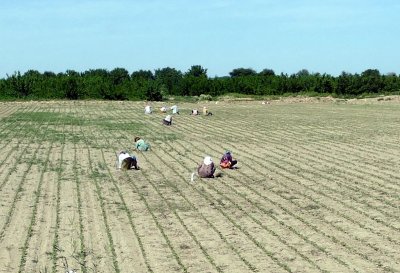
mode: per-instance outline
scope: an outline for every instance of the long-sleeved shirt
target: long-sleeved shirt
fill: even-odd
[[[118,157],[118,168],[121,169],[122,164],[123,160],[129,157],[130,157],[129,153],[120,153]]]
[[[146,142],[142,139],[141,139],[137,141],[135,145],[137,147],[135,148],[141,151],[147,151],[149,148],[149,144],[145,143]]]
[[[214,173],[216,169],[214,165],[214,163],[207,165],[203,163],[202,164],[198,166],[198,175],[203,178],[210,178],[214,177]]]

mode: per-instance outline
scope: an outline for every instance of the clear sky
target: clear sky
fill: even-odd
[[[0,79],[17,71],[23,73],[30,69],[59,73],[70,69],[80,72],[91,69],[103,68],[109,70],[119,67],[127,69],[130,73],[141,69],[153,71],[160,68],[171,67],[185,72],[193,65],[200,65],[208,70],[209,77],[228,75],[235,68],[251,68],[259,72],[265,68],[272,69],[277,73],[291,74],[306,68],[309,72],[327,73],[336,76],[343,72],[360,73],[369,68],[377,69],[383,74],[394,72],[400,75],[400,0],[394,0],[177,0],[2,0],[0,6]]]

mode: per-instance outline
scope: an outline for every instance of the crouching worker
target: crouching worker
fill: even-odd
[[[136,157],[132,155],[132,156],[128,153],[122,150],[118,156],[118,169],[128,170],[134,168],[138,170],[140,169],[137,163],[137,161]]]
[[[150,105],[146,105],[145,108],[145,114],[151,114],[152,113],[152,109]]]
[[[140,151],[148,151],[150,149],[150,145],[144,141],[144,140],[139,137],[135,137],[134,142],[135,140],[135,148]]]
[[[223,168],[232,168],[237,164],[237,160],[233,160],[232,156],[230,151],[226,151],[223,155],[220,161],[220,167]]]
[[[172,117],[171,115],[167,115],[162,121],[164,125],[168,125],[168,126],[172,124]]]
[[[210,110],[206,109],[208,108],[204,106],[203,109],[203,115],[208,116],[212,116],[212,113],[208,111]]]
[[[197,167],[198,176],[204,178],[213,178],[216,169],[214,164],[210,156],[206,156],[201,164]]]
[[[199,114],[197,109],[192,109],[191,115],[198,115]]]
[[[177,105],[173,105],[170,109],[171,109],[173,114],[179,114],[179,110]]]

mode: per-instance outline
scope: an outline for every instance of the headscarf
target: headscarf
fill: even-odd
[[[212,160],[210,156],[206,156],[204,159],[203,163],[208,166],[209,165],[212,163]]]
[[[150,105],[146,105],[145,108],[145,113],[151,113],[151,106]]]

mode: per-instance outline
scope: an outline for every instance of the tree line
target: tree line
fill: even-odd
[[[72,100],[85,99],[126,100],[148,100],[159,101],[172,96],[197,96],[204,95],[209,98],[234,93],[243,95],[264,96],[279,96],[287,94],[294,95],[302,94],[309,95],[331,95],[337,97],[355,97],[364,95],[397,94],[400,90],[400,75],[390,73],[383,75],[376,69],[368,69],[360,74],[343,72],[335,77],[328,74],[310,73],[305,69],[290,75],[282,73],[277,75],[272,69],[265,69],[259,72],[249,68],[235,68],[226,77],[209,77],[206,69],[199,65],[193,65],[189,70],[183,73],[176,69],[168,67],[153,71],[147,70],[141,70],[130,73],[125,68],[116,68],[110,71],[105,69],[93,69],[82,72],[68,70],[64,73],[45,72],[41,73],[35,70],[30,70],[24,73],[16,72],[0,80],[0,99],[68,99]]]

